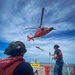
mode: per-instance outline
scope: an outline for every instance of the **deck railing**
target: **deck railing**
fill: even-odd
[[[62,73],[64,74],[62,75],[75,75],[73,72],[73,68],[75,65],[75,64],[69,64],[65,63],[63,67]],[[54,75],[53,70],[54,72],[54,64],[50,63],[51,64],[41,64],[41,66],[48,65],[50,69],[49,71],[49,75]]]

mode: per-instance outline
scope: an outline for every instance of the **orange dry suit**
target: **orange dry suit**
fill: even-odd
[[[10,57],[4,58],[0,60],[0,75],[13,75],[13,72],[16,67],[22,62],[26,62],[25,61],[21,56],[16,56],[18,57]]]

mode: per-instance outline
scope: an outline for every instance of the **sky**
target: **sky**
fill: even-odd
[[[3,53],[4,51],[7,47],[10,42],[20,40],[18,41],[22,41],[25,45],[27,49],[27,53],[24,56],[25,60],[29,62],[34,60],[35,59],[39,62],[47,63],[54,62],[56,62],[51,58],[53,57],[49,56],[49,52],[54,53],[54,48],[52,47],[56,44],[58,44],[59,45],[61,50],[62,50],[64,62],[67,63],[75,64],[75,0],[43,0],[0,0],[0,58],[3,58],[7,56]],[[32,41],[32,40],[28,42],[27,39],[27,35],[33,36],[35,34],[36,30],[37,29],[24,29],[27,28],[38,28],[40,24],[42,8],[45,8],[44,13],[42,27],[53,27],[56,29],[44,36],[37,38],[33,39],[36,41]],[[43,51],[42,51],[36,48],[36,46],[38,46],[43,49],[45,50]]]

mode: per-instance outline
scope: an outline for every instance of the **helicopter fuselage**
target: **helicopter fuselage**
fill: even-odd
[[[49,28],[45,27],[41,28],[39,27],[36,31],[33,37],[34,38],[46,35],[47,34],[51,31],[55,29],[53,27]]]

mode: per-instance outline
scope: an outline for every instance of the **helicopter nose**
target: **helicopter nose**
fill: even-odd
[[[52,30],[56,30],[52,27],[51,28]]]

